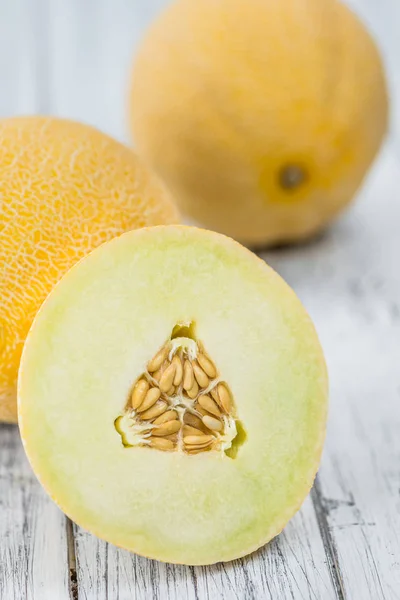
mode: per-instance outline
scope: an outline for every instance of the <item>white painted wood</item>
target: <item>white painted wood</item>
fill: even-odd
[[[0,2],[0,82],[1,86],[0,103],[0,116],[7,116],[41,112],[41,91],[37,83],[41,81],[40,72],[40,61],[39,50],[40,46],[35,42],[38,38],[38,23],[37,18],[38,14],[30,0],[14,0],[10,2]]]
[[[376,600],[396,600],[400,598],[400,296],[398,258],[400,254],[400,195],[397,184],[400,174],[400,161],[390,142],[353,209],[320,239],[304,247],[266,254],[266,258],[293,286],[309,310],[318,328],[328,361],[332,389],[329,433],[322,469],[319,476],[323,507],[339,561],[346,597]]]
[[[20,441],[17,427],[13,426],[0,425],[0,600],[69,600],[69,578],[65,529],[65,517],[42,491],[27,462]]]
[[[167,0],[113,0],[106,1],[91,0],[50,0],[49,5],[49,44],[52,50],[49,62],[49,75],[51,94],[51,110],[53,114],[75,118],[96,126],[121,140],[128,141],[129,137],[126,117],[131,65],[135,50],[148,24],[167,3]]]
[[[163,600],[214,600],[228,598],[234,600],[254,599],[281,600],[292,598],[332,600],[336,598],[311,498],[307,498],[301,511],[288,526],[283,534],[266,547],[244,559],[208,567],[190,567],[175,565],[168,565],[133,555],[125,551],[112,547],[77,528],[75,537],[78,568],[78,590],[84,589],[87,600],[104,600],[116,598],[138,600],[156,599]]]
[[[398,140],[400,137],[400,37],[399,33],[400,23],[400,2],[397,0],[346,0],[346,2],[361,18],[373,36],[380,49],[386,70],[388,81],[391,103],[391,128]]]
[[[322,238],[305,246],[267,253],[263,255],[295,288],[316,322],[327,356],[331,376],[332,398],[328,439],[318,483],[302,509],[278,538],[251,557],[225,565],[199,568],[166,565],[131,555],[71,526],[41,490],[24,458],[16,428],[0,426],[0,600],[82,600],[148,600],[280,599],[400,600],[400,280],[398,262],[400,254],[400,3],[396,0],[348,0],[377,38],[386,65],[392,101],[392,137],[354,207]],[[125,111],[131,59],[145,27],[169,0],[5,0],[0,3],[0,116],[25,113],[50,113],[86,121],[123,140],[129,141]]]

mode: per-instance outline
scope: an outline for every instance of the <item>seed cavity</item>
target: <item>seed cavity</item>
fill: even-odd
[[[146,368],[133,384],[128,403],[122,413],[115,419],[115,427],[120,436],[125,447],[140,447],[169,452],[176,451],[191,455],[207,452],[216,452],[232,458],[236,456],[238,444],[235,440],[238,436],[236,411],[232,394],[227,383],[222,381],[216,365],[205,350],[202,343],[195,339],[193,324],[185,325],[176,325],[170,337],[148,362]]]

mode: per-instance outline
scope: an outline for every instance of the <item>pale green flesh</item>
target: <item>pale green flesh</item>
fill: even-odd
[[[280,531],[307,495],[317,469],[325,431],[327,387],[325,365],[314,328],[296,296],[274,272],[245,249],[223,236],[192,228],[174,226],[135,231],[104,245],[76,266],[56,288],[39,313],[25,347],[19,379],[19,414],[22,437],[33,468],[50,495],[74,521],[109,541],[139,553],[166,561],[199,564],[234,559],[260,546]],[[235,458],[211,452],[192,456],[144,448],[124,448],[113,423],[124,408],[132,385],[178,322],[196,323],[196,333],[233,393],[237,414],[248,436]]]

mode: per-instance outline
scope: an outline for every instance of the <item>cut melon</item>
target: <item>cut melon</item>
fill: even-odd
[[[177,211],[164,188],[147,173],[134,154],[128,148],[92,127],[66,120],[46,117],[22,117],[0,120],[0,403],[0,420],[13,422],[17,419],[16,394],[17,373],[24,340],[39,307],[57,281],[81,258],[98,245],[124,232],[138,227],[174,223],[178,221]]]
[[[327,377],[323,355],[313,325],[295,294],[273,270],[242,246],[220,234],[182,226],[164,226],[133,231],[101,246],[75,266],[54,289],[37,315],[24,348],[19,377],[19,422],[24,446],[36,475],[56,503],[79,525],[114,544],[154,559],[183,564],[207,564],[234,559],[255,550],[279,533],[304,500],[311,487],[318,467],[325,434],[327,403]]]

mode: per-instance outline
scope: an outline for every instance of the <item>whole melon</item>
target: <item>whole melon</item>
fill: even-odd
[[[151,178],[131,150],[91,127],[66,120],[44,117],[23,117],[0,120],[0,411],[0,420],[14,422],[17,416],[16,397],[17,370],[24,341],[37,310],[54,285],[70,267],[95,247],[121,233],[142,226],[173,223],[177,221],[177,212],[161,184]]]
[[[377,49],[369,33],[349,8],[334,0],[176,0],[161,16],[148,32],[135,62],[130,102],[130,114],[133,134],[138,150],[172,190],[183,212],[205,225],[232,236],[249,245],[285,243],[308,238],[326,226],[350,201],[359,187],[380,145],[387,126],[388,103],[384,73]]]

